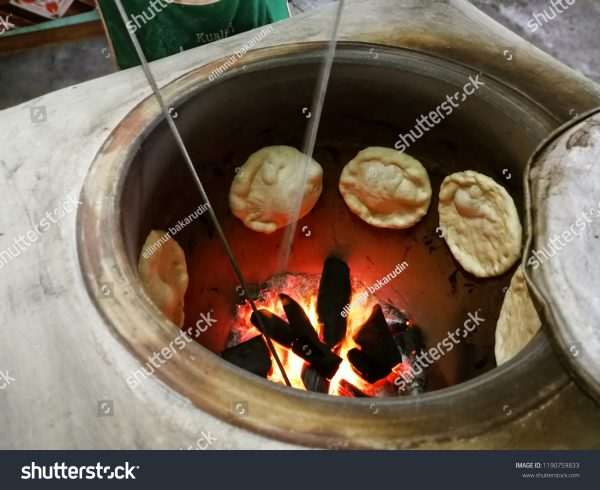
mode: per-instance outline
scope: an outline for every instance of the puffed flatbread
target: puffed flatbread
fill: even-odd
[[[269,234],[288,225],[296,218],[293,214],[297,196],[301,189],[305,165],[308,165],[306,172],[306,183],[304,187],[300,212],[297,218],[302,218],[312,210],[321,195],[323,172],[322,167],[314,160],[292,147],[280,146],[265,147],[251,155],[245,164],[239,169],[230,188],[229,199],[231,212],[249,228],[255,231]]]
[[[504,188],[489,177],[470,170],[450,175],[443,181],[439,196],[439,212],[440,226],[444,237],[454,257],[466,271],[483,278],[501,275],[510,269],[520,257],[522,244],[522,229],[517,209],[512,198]]]
[[[157,306],[172,322],[181,327],[184,322],[184,297],[189,281],[185,256],[184,252],[175,240],[166,232],[158,230],[152,230],[148,236],[141,252],[138,264],[139,273],[145,290],[148,295]]]
[[[541,327],[541,322],[530,296],[527,285],[521,266],[519,266],[512,279],[509,288],[506,293],[498,321],[495,334],[495,354],[497,365],[501,365],[516,356],[529,342]]]
[[[366,222],[376,227],[401,229],[413,226],[426,214],[430,204],[432,192],[427,171],[419,161],[406,154],[389,148],[377,147],[370,147],[361,151],[343,169],[339,183],[339,189],[350,210]]]

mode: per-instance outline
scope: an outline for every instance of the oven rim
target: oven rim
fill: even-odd
[[[187,345],[188,355],[177,355],[155,372],[160,379],[199,408],[226,422],[284,441],[302,445],[329,448],[379,448],[422,447],[438,442],[467,439],[516,420],[542,405],[568,386],[571,380],[557,359],[545,334],[540,331],[520,355],[507,363],[473,379],[445,389],[412,397],[372,400],[350,399],[340,403],[332,396],[289,389],[250,374],[232,365],[196,343]],[[80,267],[89,295],[108,326],[127,349],[142,363],[178,335],[179,329],[164,317],[147,297],[127,256],[122,232],[121,195],[123,184],[140,145],[164,118],[151,93],[132,109],[112,131],[93,161],[80,196],[81,203],[77,217],[77,242]],[[239,64],[221,77],[233,77],[247,69],[322,50],[327,44],[320,42],[289,44],[255,50],[246,54]],[[177,106],[209,86],[208,74],[227,60],[225,56],[171,81],[161,89],[168,106]],[[341,42],[338,50],[361,53],[361,61],[370,48],[409,52],[460,67],[459,63],[415,50],[362,42]],[[232,403],[245,400],[250,408],[247,417],[236,416],[232,411]],[[108,300],[99,293],[97,284],[102,281],[113,283],[113,298]],[[340,417],[344,417],[345,424],[339,424]],[[510,405],[510,413],[502,409]]]

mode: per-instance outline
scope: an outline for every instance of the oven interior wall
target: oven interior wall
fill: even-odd
[[[471,169],[488,175],[506,187],[524,217],[522,175],[528,158],[538,143],[557,125],[555,120],[526,98],[482,74],[478,79],[486,84],[462,102],[441,123],[418,139],[406,152],[426,165],[431,180],[433,197],[428,215],[408,231],[371,228],[348,210],[337,188],[342,167],[366,146],[393,147],[399,137],[414,128],[416,119],[436,108],[478,74],[472,70],[413,52],[389,49],[373,59],[366,47],[342,47],[334,65],[314,156],[324,169],[324,191],[314,210],[300,221],[288,272],[320,273],[324,259],[333,252],[347,260],[352,274],[369,286],[392,271],[398,263],[406,262],[409,268],[377,293],[380,299],[403,309],[422,328],[427,346],[434,346],[476,312],[485,320],[472,334],[428,369],[428,389],[433,390],[459,383],[494,368],[494,330],[504,294],[513,270],[498,278],[479,280],[461,269],[438,233],[438,191],[443,178],[451,173]],[[233,176],[250,154],[268,145],[289,145],[301,149],[319,65],[320,52],[307,52],[305,56],[277,59],[264,63],[236,68],[176,105],[176,122],[198,170],[201,179],[247,281],[256,284],[267,280],[275,273],[284,230],[266,236],[247,229],[228,210],[228,194]],[[151,229],[168,229],[203,204],[165,122],[161,122],[146,138],[133,161],[124,185],[122,219],[130,260],[135,264],[145,238]],[[224,348],[239,295],[238,283],[207,213],[174,236],[186,252],[191,283],[186,296],[186,327],[193,326],[203,313],[210,312],[219,322],[201,335],[200,343],[217,354]]]

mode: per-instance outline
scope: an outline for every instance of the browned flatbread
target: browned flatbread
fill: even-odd
[[[516,356],[529,342],[541,326],[541,322],[530,296],[527,285],[521,266],[519,266],[512,279],[509,288],[506,293],[496,328],[495,339],[495,355],[497,364],[500,365]]]
[[[470,170],[449,175],[443,182],[440,190],[438,207],[441,231],[453,255],[464,269],[478,277],[484,278],[501,275],[510,269],[521,256],[522,236],[522,229],[518,213],[513,200],[506,190],[492,179],[482,174]]]
[[[158,230],[152,230],[148,236],[142,248],[138,264],[138,268],[142,283],[147,294],[158,307],[172,322],[181,327],[184,322],[184,297],[189,281],[185,256],[184,252],[175,240],[166,232]]]
[[[230,210],[249,228],[255,231],[269,234],[290,224],[294,220],[296,197],[303,190],[302,200],[298,219],[304,217],[315,205],[321,195],[323,171],[320,165],[314,160],[292,147],[280,146],[265,147],[252,155],[238,171],[233,181],[229,195]],[[306,185],[300,190],[306,165]]]
[[[389,148],[377,147],[370,147],[358,153],[355,158],[346,165],[342,172],[339,183],[339,189],[349,209],[366,222],[376,227],[401,229],[413,226],[426,214],[430,204],[432,192],[427,171],[419,161],[405,154]]]

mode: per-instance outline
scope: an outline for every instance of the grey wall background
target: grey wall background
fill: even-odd
[[[534,14],[543,15],[550,8],[550,0],[469,0],[476,6],[502,24],[586,76],[600,82],[600,0],[577,0],[562,13],[533,32],[526,26]],[[92,38],[84,41],[37,49],[15,54],[0,56],[0,109],[10,107],[55,90],[106,75],[117,70],[112,60],[108,56],[108,44],[104,38]],[[291,0],[292,14],[296,14],[333,3],[337,0]]]

